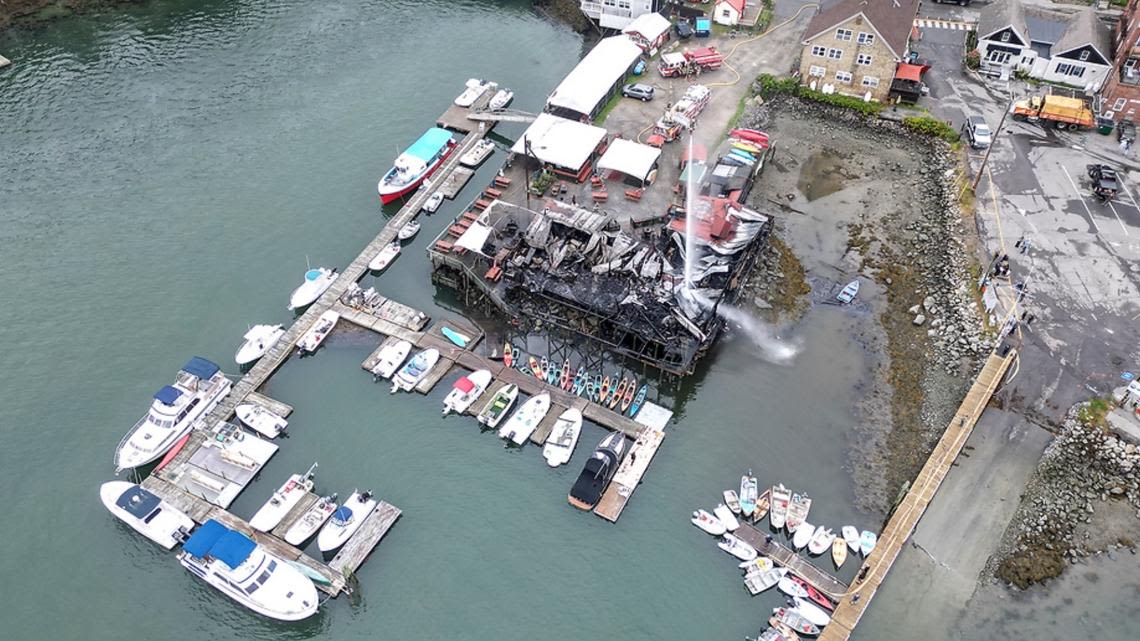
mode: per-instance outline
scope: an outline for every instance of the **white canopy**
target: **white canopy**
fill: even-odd
[[[492,230],[492,228],[486,224],[486,217],[482,216],[469,227],[455,242],[455,246],[462,247],[474,252],[482,254],[484,246]]]
[[[668,32],[671,27],[670,21],[659,13],[651,12],[639,16],[622,30],[622,34],[636,34],[642,37],[652,46],[660,37]]]
[[[642,49],[625,35],[603,38],[563,80],[548,98],[547,106],[561,108],[589,116],[592,116],[595,109],[608,95],[612,87],[624,78],[625,74],[642,53]]]
[[[518,154],[529,155],[540,161],[577,172],[589,159],[591,155],[607,134],[605,129],[587,124],[557,117],[547,113],[541,113],[514,145],[512,151]],[[524,146],[524,142],[529,142],[529,154]]]
[[[597,165],[599,169],[617,171],[644,181],[647,179],[661,153],[661,149],[620,138],[614,140],[598,162]]]

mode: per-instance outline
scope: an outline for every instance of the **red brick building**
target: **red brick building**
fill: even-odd
[[[1113,69],[1106,81],[1101,93],[1103,100],[1101,110],[1104,115],[1118,121],[1124,119],[1136,121],[1140,112],[1140,0],[1130,0],[1113,33]]]

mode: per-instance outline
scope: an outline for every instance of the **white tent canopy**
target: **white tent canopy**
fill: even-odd
[[[623,78],[629,69],[642,53],[642,49],[625,35],[604,38],[589,53],[563,80],[548,98],[547,106],[565,109],[591,117],[594,110],[608,95],[612,87]]]
[[[486,224],[485,215],[472,224],[455,242],[455,246],[464,248],[477,253],[481,254],[484,246],[492,230],[492,228]]]
[[[529,155],[540,161],[577,172],[584,165],[607,134],[605,129],[543,113],[538,116],[511,149],[517,154]],[[529,141],[529,153],[524,145]]]
[[[661,154],[661,149],[624,139],[615,139],[597,163],[598,169],[617,171],[641,180],[645,182]]]
[[[668,32],[671,27],[670,21],[659,13],[651,12],[639,16],[622,30],[622,34],[635,34],[639,35],[643,38],[651,45],[657,41],[660,37]]]

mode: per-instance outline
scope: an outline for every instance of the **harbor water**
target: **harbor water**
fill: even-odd
[[[677,412],[656,460],[617,525],[570,508],[565,495],[602,430],[589,427],[569,465],[550,471],[534,446],[509,451],[467,417],[438,418],[451,375],[429,395],[391,395],[359,368],[379,338],[343,325],[315,357],[290,360],[262,391],[296,407],[280,451],[231,509],[247,519],[286,477],[318,461],[317,490],[324,493],[370,488],[405,514],[359,571],[358,596],[329,602],[316,617],[298,624],[272,623],[236,605],[180,568],[172,556],[115,521],[98,503],[98,484],[113,478],[112,451],[188,356],[202,354],[237,375],[232,356],[248,324],[290,322],[285,301],[308,265],[345,266],[389,217],[376,198],[375,182],[400,149],[429,127],[471,76],[491,78],[516,90],[516,107],[534,111],[587,47],[579,35],[532,12],[529,2],[175,0],[133,5],[0,35],[0,49],[16,64],[0,73],[0,334],[6,349],[0,373],[0,443],[6,479],[0,541],[8,638],[38,638],[389,639],[737,639],[756,632],[779,596],[748,597],[735,562],[687,521],[693,508],[709,507],[751,467],[763,486],[779,481],[813,495],[812,523],[878,528],[884,515],[855,512],[847,452],[865,357],[848,337],[856,318],[840,307],[817,306],[792,330],[803,349],[791,365],[772,365],[743,332],[730,332],[667,404]],[[458,303],[431,285],[424,248],[495,171],[501,152],[483,167],[459,200],[446,202],[384,276],[366,283],[437,318],[453,315]],[[516,124],[496,131],[510,139],[522,132]],[[857,566],[850,561],[840,576],[849,581]]]

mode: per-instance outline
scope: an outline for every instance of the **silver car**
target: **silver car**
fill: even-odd
[[[963,125],[963,129],[972,148],[979,149],[985,149],[991,144],[992,138],[992,134],[983,118],[977,115],[968,117]]]

